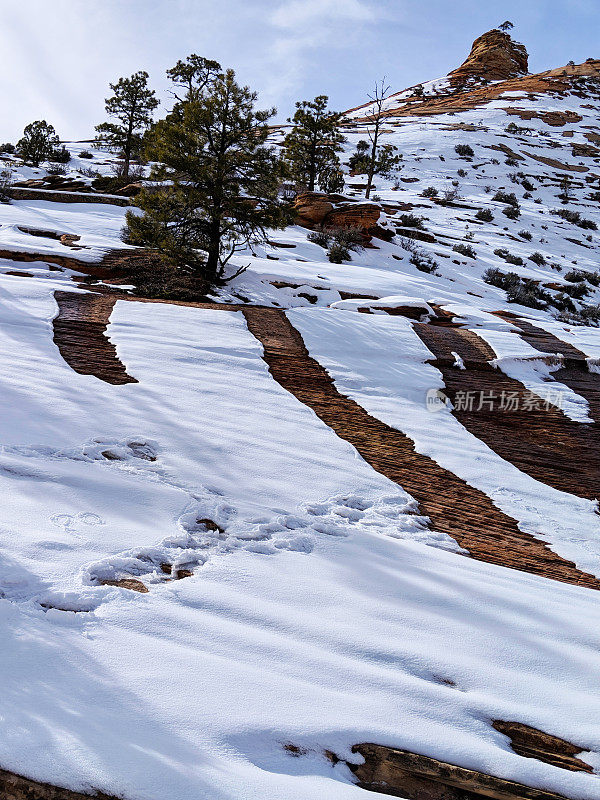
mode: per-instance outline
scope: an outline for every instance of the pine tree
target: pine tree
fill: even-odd
[[[133,155],[139,151],[143,135],[152,123],[152,113],[159,104],[154,91],[148,88],[148,73],[140,71],[127,78],[120,78],[116,84],[110,84],[113,95],[105,100],[105,112],[115,121],[102,123],[96,127],[97,135],[96,140],[100,143],[123,152],[124,159],[123,176],[126,180],[129,176],[130,163]]]
[[[338,155],[346,138],[340,132],[341,115],[327,109],[328,97],[321,94],[312,101],[297,102],[295,115],[288,121],[293,123],[293,128],[283,141],[284,157],[289,168],[291,177],[310,191],[314,191],[317,182],[324,189],[329,182],[332,174],[342,175]]]
[[[188,268],[210,285],[224,283],[227,264],[235,253],[267,238],[267,229],[284,225],[284,213],[277,199],[280,172],[278,159],[274,149],[265,144],[269,131],[267,122],[276,112],[255,110],[256,93],[237,84],[233,70],[214,74],[200,87],[194,74],[191,85],[199,87],[185,95],[187,99],[178,101],[171,112],[152,129],[147,146],[148,158],[161,164],[152,175],[166,185],[145,190],[136,198],[143,215],[127,214],[127,236],[129,242],[155,248],[180,267]]]
[[[513,29],[514,25],[511,21],[507,20],[497,27],[499,28],[498,29],[503,32],[507,32]]]
[[[201,57],[193,53],[184,60],[179,60],[175,66],[167,71],[167,76],[176,87],[181,87],[186,91],[183,96],[178,95],[176,91],[171,92],[178,102],[198,100],[211,82],[221,70],[219,62]]]
[[[43,161],[48,160],[52,155],[59,142],[59,138],[53,126],[44,120],[38,120],[26,126],[24,130],[24,134],[17,144],[17,152],[24,161],[29,164],[36,167]]]

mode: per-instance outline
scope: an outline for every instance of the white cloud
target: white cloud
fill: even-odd
[[[330,24],[341,21],[367,22],[376,20],[376,15],[373,8],[360,0],[285,0],[271,16],[270,20],[273,25],[285,29],[294,29],[311,27],[316,24]]]
[[[272,68],[266,84],[265,96],[275,98],[293,90],[302,84],[306,73],[312,67],[315,51],[322,51],[318,61],[322,66],[324,53],[353,47],[358,44],[366,28],[374,25],[384,17],[385,13],[382,2],[376,5],[365,0],[283,0],[268,19],[276,34],[269,48],[268,55]]]

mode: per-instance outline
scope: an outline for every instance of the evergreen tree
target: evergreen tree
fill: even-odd
[[[38,120],[25,127],[23,136],[17,144],[17,153],[26,163],[36,167],[43,161],[50,159],[55,149],[59,143],[59,138],[53,126],[48,123],[44,120]]]
[[[321,94],[312,101],[297,102],[295,115],[288,121],[293,123],[292,131],[284,138],[284,156],[292,178],[304,186],[310,191],[314,191],[317,182],[324,189],[332,174],[342,175],[338,155],[346,138],[340,132],[341,115],[327,109],[328,97]]]
[[[110,84],[113,95],[105,100],[105,112],[115,121],[102,123],[96,127],[97,135],[96,140],[124,153],[123,177],[128,179],[131,157],[139,151],[143,135],[152,123],[152,113],[159,104],[154,91],[148,88],[148,73],[140,71],[128,78],[120,78],[116,84]]]
[[[368,152],[370,148],[369,142],[365,140],[359,140],[356,145],[356,150],[351,156],[348,162],[348,166],[351,171],[356,174],[364,174],[368,171],[369,165],[369,159]]]
[[[147,154],[150,159],[159,163],[152,176],[166,185],[142,191],[136,201],[143,215],[130,212],[127,216],[127,236],[130,243],[154,247],[179,266],[193,270],[196,276],[214,285],[224,282],[226,265],[235,253],[267,238],[267,229],[284,225],[283,207],[278,203],[279,163],[274,149],[265,145],[269,130],[267,123],[276,110],[255,111],[257,95],[248,88],[237,85],[234,70],[213,74],[201,87],[197,79],[204,71],[204,65],[200,63],[190,85],[198,88],[188,92],[185,99],[178,101],[166,118],[158,122],[148,137]]]
[[[507,32],[513,29],[514,25],[511,21],[507,20],[497,27],[499,28],[498,29],[503,32]]]
[[[207,59],[192,53],[184,60],[179,60],[175,66],[167,71],[167,76],[176,87],[181,87],[186,91],[182,98],[176,91],[171,92],[179,102],[191,101],[199,99],[212,81],[221,71],[221,65],[216,61]]]

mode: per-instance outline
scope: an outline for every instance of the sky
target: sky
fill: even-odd
[[[217,0],[2,0],[0,7],[0,95],[4,101],[0,123],[0,141],[16,141],[26,123],[45,117],[64,140],[91,138],[94,125],[104,120],[104,102],[109,83],[143,68],[149,73],[165,109],[170,105],[165,70],[193,51],[236,69],[239,80],[258,91],[261,107],[277,106],[279,121],[292,114],[295,101],[327,93],[333,110],[346,110],[363,102],[376,81],[385,76],[395,91],[443,75],[463,62],[475,37],[509,19],[516,25],[512,36],[527,45],[532,72],[600,56],[600,0]]]

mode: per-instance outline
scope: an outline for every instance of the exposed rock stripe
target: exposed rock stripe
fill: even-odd
[[[93,798],[97,800],[118,800],[118,798],[99,793],[84,794],[34,781],[0,769],[0,799],[5,800],[89,800]]]
[[[529,411],[526,404],[529,393],[521,383],[505,375],[501,370],[493,368],[488,362],[496,357],[494,351],[476,333],[460,328],[435,326],[417,323],[414,329],[436,358],[432,363],[442,371],[447,394],[456,406],[454,414],[461,424],[504,459],[535,479],[564,492],[594,500],[600,495],[600,437],[598,426],[570,421],[559,409],[552,406]],[[502,392],[518,394],[519,406],[517,410],[504,412],[497,409]],[[493,410],[487,405],[477,411],[479,392],[495,395],[496,403]],[[460,400],[459,392],[473,392],[477,400],[470,411]],[[454,351],[464,359],[467,369],[461,370],[454,367]]]
[[[568,386],[587,400],[590,407],[591,416],[596,423],[600,423],[600,375],[589,372],[585,354],[569,343],[561,340],[550,333],[536,326],[527,320],[521,319],[509,313],[497,313],[502,317],[519,328],[521,337],[534,348],[544,353],[558,353],[564,356],[564,366],[553,374],[556,379]]]
[[[249,330],[263,345],[265,359],[275,380],[311,409],[342,438],[350,442],[374,469],[399,484],[418,501],[421,512],[431,518],[434,528],[450,535],[476,559],[566,582],[600,589],[600,581],[577,569],[573,563],[559,557],[542,542],[519,530],[515,521],[500,511],[487,496],[444,469],[431,459],[416,452],[412,440],[399,431],[370,416],[361,406],[338,392],[325,369],[309,356],[301,336],[293,327],[283,312],[275,309],[258,309],[247,306],[242,308]]]
[[[355,775],[361,788],[413,800],[565,800],[562,795],[528,786],[425,756],[376,744],[367,743],[354,746],[353,750],[361,754],[365,760],[362,765],[347,764]]]
[[[56,290],[54,295],[59,309],[59,315],[53,320],[54,341],[64,359],[75,372],[86,375],[92,375],[110,384],[119,385],[138,382],[127,373],[125,367],[117,356],[116,349],[105,334],[108,323],[116,298],[109,295],[91,294],[78,294]]]

